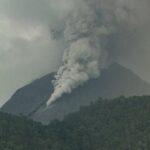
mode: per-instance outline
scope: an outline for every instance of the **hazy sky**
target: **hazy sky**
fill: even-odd
[[[4,0],[0,0],[0,106],[13,94],[15,90],[24,85],[39,77],[48,73],[56,70],[61,62],[61,58],[64,48],[63,40],[61,39],[56,41],[51,39],[50,31],[49,27],[58,26],[63,25],[59,22],[63,16],[72,6],[71,1],[67,0]],[[137,47],[133,48],[142,49],[142,51],[139,50],[137,57],[136,58],[136,53],[124,54],[129,56],[120,58],[118,60],[128,67],[132,69],[137,73],[144,79],[150,82],[150,59],[150,53],[149,46],[150,48],[149,35],[150,35],[148,30],[143,29],[143,35],[140,41],[137,43]]]

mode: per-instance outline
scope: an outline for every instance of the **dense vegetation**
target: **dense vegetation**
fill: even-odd
[[[34,122],[23,117],[16,117],[9,114],[0,113],[0,150],[150,150],[150,97],[146,96],[141,97],[134,97],[126,98],[122,97],[111,100],[107,100],[99,99],[96,103],[86,107],[81,107],[81,109],[78,113],[72,114],[65,118],[63,122],[57,121],[53,121],[49,126],[44,126],[39,123]]]

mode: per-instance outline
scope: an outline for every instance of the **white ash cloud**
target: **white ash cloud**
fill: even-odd
[[[131,53],[134,46],[136,42],[141,36],[140,32],[143,27],[149,23],[149,19],[146,23],[143,17],[149,14],[148,6],[150,6],[148,0],[141,1],[137,0],[113,0],[81,0],[74,4],[76,7],[64,18],[65,22],[61,22],[64,24],[63,28],[60,33],[64,38],[68,45],[68,48],[65,50],[63,58],[63,65],[59,68],[54,81],[54,91],[47,103],[49,105],[54,102],[64,94],[67,93],[71,93],[73,89],[83,84],[90,79],[99,77],[102,69],[108,65],[113,59],[117,59],[122,58],[124,54]]]

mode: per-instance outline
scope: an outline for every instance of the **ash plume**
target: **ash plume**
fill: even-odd
[[[141,38],[141,33],[142,28],[148,24],[143,17],[149,13],[148,9],[150,5],[148,0],[141,1],[137,0],[87,0],[80,0],[75,3],[75,7],[70,11],[68,15],[64,17],[64,23],[62,20],[63,27],[60,32],[55,32],[64,38],[68,46],[64,51],[62,62],[63,62],[62,66],[58,69],[57,73],[53,82],[54,86],[54,91],[47,103],[48,106],[54,102],[64,94],[67,93],[71,93],[73,89],[83,84],[90,79],[99,77],[102,69],[106,67],[111,61],[118,58],[127,53],[131,53],[132,49],[137,41]],[[54,30],[59,31],[59,29]]]

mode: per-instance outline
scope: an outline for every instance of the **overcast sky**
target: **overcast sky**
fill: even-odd
[[[51,39],[50,31],[49,27],[52,27],[57,25],[61,25],[57,20],[61,20],[62,14],[64,15],[70,9],[72,5],[71,1],[67,0],[4,0],[0,0],[0,106],[13,94],[15,90],[24,85],[41,76],[53,71],[57,69],[61,62],[61,58],[64,48],[63,40],[56,41]],[[129,61],[123,60],[120,61],[125,64],[132,69],[137,73],[144,79],[150,82],[150,66],[149,59],[150,55],[149,48],[149,42],[146,37],[145,44],[145,48],[141,47],[143,50],[140,57],[135,57],[133,58],[130,54]]]
[[[66,9],[64,4],[60,2],[60,7],[59,11],[54,10],[55,6],[58,2],[54,1],[50,3],[46,0],[0,0],[0,105],[2,105],[11,95],[15,90],[37,78],[50,72],[55,71],[58,67],[63,49],[62,44],[51,39],[50,33],[49,26],[54,24],[57,20],[57,16],[61,17],[61,10]]]

